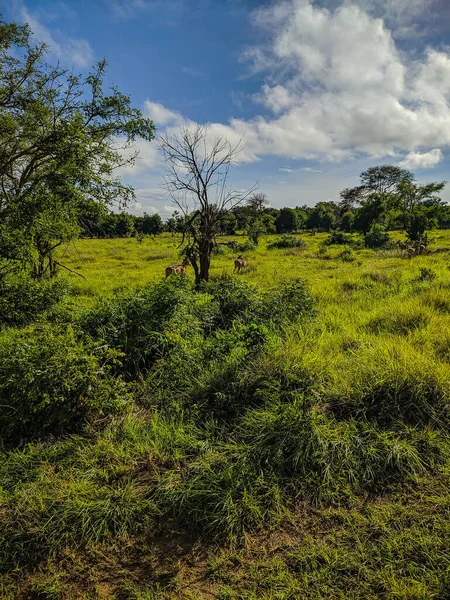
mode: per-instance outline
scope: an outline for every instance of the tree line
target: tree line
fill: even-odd
[[[450,207],[437,195],[444,188],[444,182],[419,185],[410,171],[396,166],[384,165],[370,168],[361,174],[361,186],[341,191],[339,201],[320,202],[313,206],[306,206],[275,208],[268,205],[268,197],[263,193],[254,193],[243,203],[226,210],[218,223],[217,235],[246,235],[257,245],[260,235],[294,233],[305,231],[330,232],[335,230],[366,234],[375,226],[387,231],[404,230],[410,241],[419,241],[427,229],[438,228],[446,229],[450,227]],[[182,233],[186,220],[177,210],[165,223],[158,214],[138,216],[125,212],[109,213],[97,211],[96,215],[80,215],[80,223],[83,228],[83,235],[94,237],[127,237],[139,234],[155,235],[163,232]]]

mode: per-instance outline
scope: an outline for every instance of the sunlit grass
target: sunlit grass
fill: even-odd
[[[315,317],[292,322],[266,332],[264,350],[249,357],[240,349],[196,365],[201,355],[194,329],[188,336],[178,322],[172,332],[181,364],[161,360],[151,374],[134,382],[135,401],[132,411],[107,423],[91,423],[81,435],[38,442],[3,453],[0,468],[0,516],[5,518],[0,534],[0,596],[7,598],[114,598],[120,599],[192,598],[292,600],[298,598],[448,599],[450,592],[449,468],[450,368],[450,232],[436,231],[428,255],[408,259],[397,250],[378,251],[323,245],[327,234],[301,235],[307,247],[280,249],[267,248],[277,236],[264,236],[256,249],[244,253],[250,265],[237,279],[271,292],[297,277],[307,281],[317,309]],[[81,240],[60,250],[59,261],[86,277],[65,273],[74,293],[64,301],[69,316],[94,307],[99,299],[127,294],[163,279],[166,266],[180,261],[179,237],[165,234],[154,239]],[[233,273],[236,252],[224,248],[212,259],[211,278]],[[237,401],[248,402],[226,415],[214,403]],[[51,318],[67,314],[59,307]],[[196,310],[205,309],[200,298]]]

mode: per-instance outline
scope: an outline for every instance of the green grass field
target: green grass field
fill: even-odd
[[[4,450],[0,467],[0,517],[5,525],[0,535],[0,598],[64,599],[68,598],[268,600],[321,599],[445,600],[450,597],[450,439],[448,435],[450,396],[450,231],[433,231],[429,254],[408,259],[395,249],[378,251],[323,244],[326,234],[302,236],[308,246],[278,251],[266,248],[277,236],[263,236],[257,249],[243,253],[250,265],[237,279],[272,295],[290,280],[305,279],[316,306],[315,318],[287,323],[275,331],[262,329],[266,339],[263,351],[253,354],[229,346],[235,325],[215,339],[228,353],[198,358],[209,337],[201,338],[189,314],[181,312],[176,327],[167,325],[167,336],[179,350],[179,365],[164,359],[145,379],[132,381],[133,407],[120,417],[91,422],[83,431]],[[65,273],[73,291],[49,322],[68,314],[72,318],[95,307],[98,300],[128,294],[164,279],[164,267],[179,261],[178,239],[165,234],[155,239],[82,240],[60,251],[59,261],[87,278]],[[211,277],[219,280],[233,271],[236,252],[226,249],[213,257]],[[233,398],[249,399],[245,409],[223,418],[223,407]],[[206,300],[194,300],[194,313],[207,322]]]

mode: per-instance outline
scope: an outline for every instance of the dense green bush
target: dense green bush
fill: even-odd
[[[339,230],[333,230],[327,238],[323,242],[325,246],[334,245],[344,245],[351,246],[356,244],[356,240],[349,234]]]
[[[38,281],[24,275],[22,276],[11,276],[2,281],[0,287],[0,325],[13,326],[21,326],[29,323],[36,319],[41,314],[50,309],[62,299],[68,292],[68,285],[62,278]]]
[[[119,359],[118,352],[78,341],[72,329],[57,331],[45,326],[26,330],[10,330],[0,337],[0,403],[2,407],[0,414],[0,435],[8,444],[47,434],[58,434],[75,429],[91,418],[121,411],[126,407],[128,398],[125,386],[121,380],[110,376],[111,365]]]
[[[149,286],[139,292],[117,298],[101,300],[98,304],[79,317],[78,324],[82,331],[95,338],[100,339],[124,354],[122,363],[119,370],[130,378],[149,368],[155,360],[171,348],[170,337],[165,334],[165,329],[169,321],[179,312],[188,318],[189,307],[193,305],[195,295],[188,279],[171,277],[155,285]],[[179,325],[183,324],[182,318]]]
[[[253,240],[249,239],[242,243],[238,244],[235,250],[240,253],[254,250],[257,247]]]
[[[364,239],[364,243],[367,248],[375,249],[380,248],[387,248],[391,245],[391,241],[389,235],[381,225],[374,223],[369,232],[365,234]]]
[[[277,249],[300,248],[307,248],[307,243],[302,239],[297,237],[296,235],[285,234],[268,245],[268,249]]]

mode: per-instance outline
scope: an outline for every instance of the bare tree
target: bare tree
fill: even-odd
[[[185,245],[184,252],[191,262],[195,273],[196,286],[199,287],[201,281],[208,281],[212,251],[216,243],[216,237],[220,228],[220,223],[225,217],[228,211],[248,198],[255,188],[245,192],[228,188],[227,181],[231,165],[236,163],[242,148],[242,140],[233,147],[225,137],[213,137],[209,132],[207,126],[197,125],[191,126],[185,125],[177,136],[161,136],[160,145],[168,172],[165,178],[166,187],[174,202],[183,215],[183,237],[181,245]]]
[[[267,195],[261,192],[252,195],[248,198],[246,203],[250,213],[254,216],[262,212],[269,203]]]

